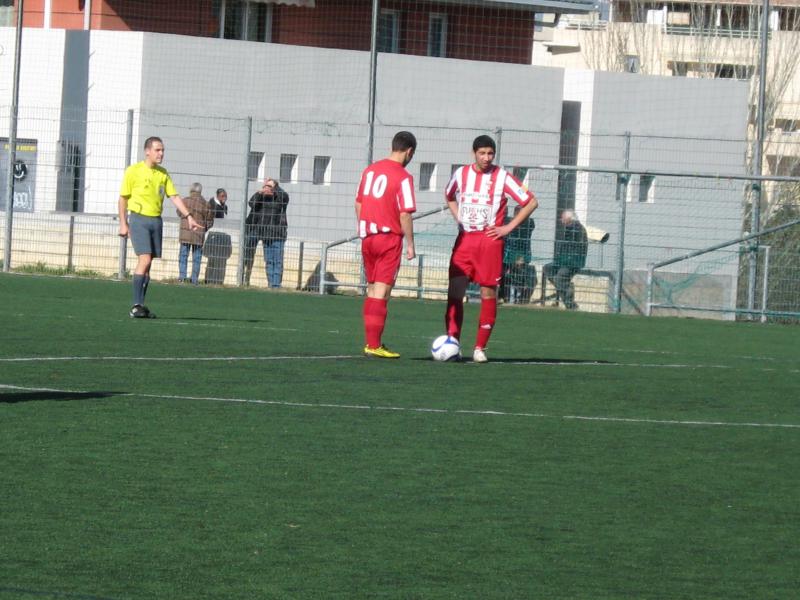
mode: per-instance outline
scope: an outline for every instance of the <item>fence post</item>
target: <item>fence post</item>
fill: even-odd
[[[324,243],[322,249],[319,266],[320,270],[319,275],[319,294],[324,296],[325,290],[325,274],[327,270],[327,264],[328,244]]]
[[[24,0],[20,0],[17,7],[17,17],[15,41],[14,76],[8,140],[8,169],[6,182],[6,201],[5,212],[6,212],[3,271],[7,272],[11,271],[11,264],[14,200],[14,171],[16,160],[17,133],[19,100],[21,48],[23,25]]]
[[[297,282],[296,290],[302,290],[302,282],[304,263],[304,242],[302,239],[299,243],[298,269]]]
[[[132,159],[133,127],[134,117],[134,109],[129,109],[127,113],[126,146],[125,167],[130,166]],[[120,241],[119,254],[118,271],[117,278],[122,281],[126,276],[127,256],[127,238],[121,236]]]
[[[67,272],[70,273],[73,271],[73,262],[74,240],[74,235],[75,217],[72,213],[69,218],[68,248],[67,257]]]
[[[418,260],[417,277],[417,299],[423,299],[423,281],[424,259],[424,255],[421,254],[417,256]]]
[[[617,271],[615,283],[614,303],[613,312],[617,314],[621,313],[622,294],[624,267],[625,226],[626,220],[627,191],[630,174],[626,172],[617,175],[617,179],[616,194],[620,209],[619,212],[619,245]],[[627,171],[630,165],[630,152],[631,134],[629,131],[624,133],[625,138],[624,161],[624,169]]]
[[[766,315],[768,296],[768,283],[769,275],[770,253],[770,246],[763,246],[765,253],[763,274],[762,287],[761,310],[761,321],[762,323],[766,322]]]
[[[245,150],[244,171],[244,182],[242,208],[242,212],[240,222],[239,249],[239,256],[237,268],[237,285],[240,287],[244,286],[244,265],[246,241],[246,221],[248,205],[249,179],[249,168],[252,138],[252,117],[247,117],[246,122],[247,128]]]
[[[652,314],[653,288],[654,266],[652,262],[648,267],[646,283],[646,301],[645,316],[650,317]]]

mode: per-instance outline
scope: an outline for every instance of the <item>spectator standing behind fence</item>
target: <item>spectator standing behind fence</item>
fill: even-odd
[[[210,202],[213,211],[215,219],[222,219],[226,216],[228,211],[227,202],[227,194],[226,189],[220,188],[216,190],[216,195]]]
[[[202,184],[195,182],[190,186],[190,195],[184,199],[184,203],[193,218],[203,229],[197,230],[192,230],[185,219],[181,219],[179,235],[180,246],[179,255],[179,282],[185,282],[187,277],[187,270],[188,256],[191,250],[192,257],[191,284],[198,285],[203,253],[203,245],[205,238],[205,232],[213,226],[214,220],[214,212],[210,204],[202,197]],[[177,216],[181,216],[180,210]]]
[[[218,230],[213,230],[207,235],[204,247],[204,255],[207,259],[205,280],[205,284],[224,284],[227,262],[232,253],[232,243],[230,235]],[[214,214],[215,222],[225,218],[228,210],[227,203],[227,193],[225,189],[219,187],[210,202],[211,209]]]
[[[574,211],[569,209],[562,212],[560,218],[561,227],[557,230],[553,262],[544,266],[544,275],[556,287],[556,304],[560,300],[568,310],[578,309],[574,299],[574,285],[572,281],[575,274],[585,266],[588,249],[588,240],[585,228],[578,220]]]
[[[271,178],[266,180],[260,191],[253,194],[248,203],[250,211],[246,219],[246,237],[244,263],[244,275],[245,285],[249,285],[255,253],[259,241],[262,241],[267,280],[270,288],[280,288],[282,283],[284,251],[288,227],[286,212],[289,199],[289,194],[279,186],[277,181]]]
[[[524,221],[506,237],[503,262],[504,266],[504,274],[500,296],[505,302],[514,303],[529,303],[537,281],[536,267],[530,263],[532,259],[531,238],[536,225],[532,216],[524,220]],[[513,211],[514,217],[518,214],[522,207],[518,204]],[[512,220],[507,217],[506,222]]]
[[[119,233],[121,237],[130,237],[137,259],[133,280],[133,305],[129,314],[131,318],[155,318],[154,314],[143,304],[149,284],[152,260],[161,256],[163,225],[162,217],[163,201],[165,194],[173,202],[181,218],[186,220],[190,230],[198,230],[202,228],[194,219],[178,194],[168,172],[160,165],[163,160],[164,152],[163,141],[157,137],[148,137],[144,144],[144,160],[127,168],[122,181],[118,203],[120,226]]]

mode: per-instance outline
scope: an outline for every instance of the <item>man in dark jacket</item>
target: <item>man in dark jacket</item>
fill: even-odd
[[[259,192],[255,193],[248,202],[250,212],[246,219],[246,237],[244,261],[245,270],[244,274],[245,284],[249,286],[255,251],[259,241],[263,244],[264,259],[267,279],[270,288],[280,288],[282,282],[284,251],[288,226],[286,215],[289,196],[274,179],[267,179]]]
[[[532,257],[531,238],[536,225],[532,216],[524,221],[506,237],[503,260],[504,273],[499,292],[500,297],[506,302],[513,303],[529,303],[537,281],[536,267],[531,263]],[[516,206],[514,210],[514,216],[518,213],[521,207]],[[506,222],[510,221],[511,217],[507,215]]]
[[[556,287],[557,299],[563,301],[565,307],[570,310],[576,309],[577,305],[574,300],[574,286],[571,280],[577,272],[585,266],[588,247],[588,240],[586,230],[578,220],[573,210],[564,210],[561,215],[560,220],[561,227],[558,228],[555,245],[554,261],[544,266],[544,275]]]

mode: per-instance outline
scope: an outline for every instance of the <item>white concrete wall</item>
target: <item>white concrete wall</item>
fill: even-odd
[[[61,114],[61,95],[63,79],[64,47],[64,30],[23,29],[20,69],[19,104],[17,139],[34,139],[38,141],[35,206],[36,211],[55,210],[59,127]],[[12,102],[15,52],[15,30],[11,28],[0,28],[0,45],[2,49],[0,56],[0,106],[6,107],[0,113],[0,137],[7,138],[9,130],[9,108]]]
[[[281,153],[299,154],[299,182],[285,184],[292,198],[289,211],[290,235],[307,239],[334,239],[352,234],[354,186],[367,158],[368,53],[129,32],[92,32],[88,98],[86,212],[116,213],[119,183],[125,166],[127,109],[135,111],[132,161],[141,160],[143,139],[152,134],[165,138],[166,163],[182,195],[193,181],[200,181],[209,193],[218,186],[228,189],[232,209],[224,227],[237,228],[246,200],[258,184],[247,180],[247,117],[253,117],[250,148],[265,155],[258,174],[277,176]],[[435,162],[439,169],[437,190],[418,194],[421,210],[439,206],[451,166],[471,161],[471,139],[482,133],[494,134],[500,144],[500,163],[510,167],[557,163],[562,99],[582,101],[582,132],[620,136],[624,131],[653,136],[693,136],[742,138],[745,106],[738,82],[683,80],[615,74],[566,73],[559,69],[380,54],[374,158],[385,156],[392,133],[404,127],[413,130],[421,144],[411,170],[418,179],[420,163]],[[53,208],[55,200],[55,165],[63,58],[63,31],[26,30],[21,101],[23,108],[19,136],[39,138],[42,166],[37,184],[37,209]],[[546,232],[555,216],[555,180],[552,174],[538,175],[531,185],[542,201],[536,235]],[[724,168],[710,141],[708,153],[683,154],[683,148],[673,148],[669,166],[676,170]],[[580,150],[582,160],[597,165],[622,165],[618,140],[607,148],[597,141]],[[332,181],[327,185],[311,184],[314,156],[332,156]],[[596,225],[587,183],[578,191],[579,213]],[[0,55],[0,81],[10,81],[14,53]],[[634,155],[632,166],[651,163],[659,157],[643,150]],[[0,30],[2,47],[13,48],[13,29]],[[47,111],[47,119],[24,116],[33,111]],[[10,100],[10,89],[0,88],[0,99]]]

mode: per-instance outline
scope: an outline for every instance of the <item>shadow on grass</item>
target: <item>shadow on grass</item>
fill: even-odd
[[[256,324],[263,323],[274,323],[274,320],[252,319],[239,319],[224,317],[226,318],[210,317],[160,317],[159,315],[158,320],[163,321],[195,321],[204,322],[208,321],[219,322],[236,322]]]
[[[489,357],[489,364],[494,363],[523,364],[535,364],[550,365],[567,364],[582,365],[599,365],[597,364],[609,365],[618,364],[612,361],[585,359],[544,358],[539,357],[531,358],[518,357],[516,358],[499,358]],[[432,357],[415,357],[410,360],[421,361],[433,361]],[[451,361],[449,362],[473,363],[472,359],[467,356],[461,361]]]
[[[106,392],[102,391],[92,392],[71,392],[49,391],[19,391],[15,392],[0,392],[0,404],[6,404],[37,401],[67,401],[76,400],[99,399],[111,397],[120,394],[117,392]],[[0,591],[4,591],[1,587]]]
[[[0,599],[5,594],[16,594],[15,598],[33,597],[44,598],[54,598],[70,600],[115,600],[111,598],[90,595],[51,591],[36,590],[30,589],[6,587],[0,586]]]

